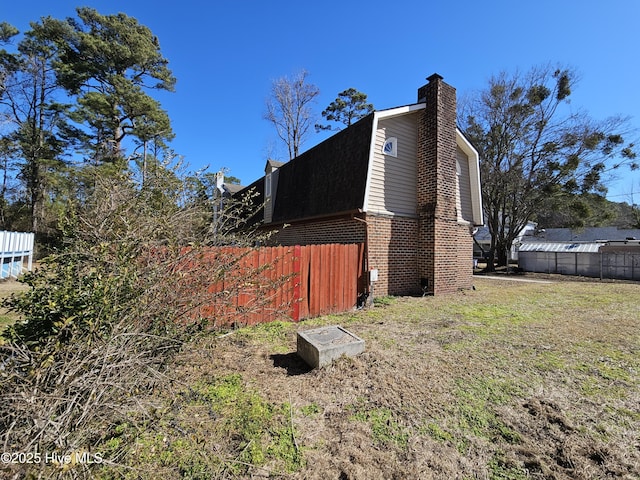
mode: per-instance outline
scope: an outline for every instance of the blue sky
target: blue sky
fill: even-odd
[[[177,79],[176,92],[157,96],[171,117],[176,138],[171,145],[193,171],[207,165],[214,171],[225,166],[246,185],[262,175],[267,157],[287,160],[286,148],[279,141],[272,126],[262,118],[273,79],[305,69],[309,74],[308,80],[322,91],[315,106],[318,113],[349,86],[365,93],[378,110],[415,102],[417,88],[426,83],[425,78],[436,71],[463,96],[485,86],[489,77],[502,71],[526,70],[539,64],[560,63],[577,69],[582,78],[573,95],[572,106],[584,108],[597,120],[618,114],[631,116],[634,127],[640,127],[640,77],[638,24],[640,4],[637,0],[539,0],[535,2],[458,0],[454,2],[354,0],[311,2],[287,0],[210,2],[189,0],[167,3],[148,0],[88,0],[78,3],[65,0],[25,0],[3,5],[0,18],[25,31],[30,21],[49,15],[59,19],[75,15],[75,6],[91,6],[103,14],[123,12],[150,28],[160,41],[161,49]],[[640,172],[622,172],[610,186],[609,199],[630,202],[630,193],[635,191],[634,202],[640,202]],[[309,149],[327,135],[312,135],[301,149]]]

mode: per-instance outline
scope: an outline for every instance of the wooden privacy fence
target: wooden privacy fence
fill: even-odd
[[[206,288],[208,296],[197,309],[197,317],[212,319],[216,326],[239,325],[249,325],[286,318],[296,321],[325,314],[348,311],[357,305],[358,295],[362,292],[364,263],[364,244],[324,244],[320,245],[250,248],[233,247],[211,248],[191,260],[187,270],[195,272],[208,283],[199,288]]]

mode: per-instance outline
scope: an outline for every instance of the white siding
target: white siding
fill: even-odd
[[[457,163],[456,167],[460,170],[457,173],[457,192],[456,199],[458,216],[459,220],[469,221],[473,223],[473,214],[469,164],[469,158],[458,145],[457,150]]]
[[[416,216],[416,157],[417,115],[410,114],[379,120],[376,132],[368,204],[368,212],[375,213],[406,216]],[[397,137],[397,157],[384,155],[382,151],[385,140],[391,137]]]

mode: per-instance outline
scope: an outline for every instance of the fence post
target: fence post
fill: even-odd
[[[600,263],[599,261],[600,273],[600,279],[602,282],[603,278],[603,253],[599,248],[600,259],[599,257]]]

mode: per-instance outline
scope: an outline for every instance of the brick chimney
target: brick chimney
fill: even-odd
[[[417,211],[419,219],[418,262],[418,270],[423,290],[430,294],[454,292],[460,288],[469,288],[471,280],[471,254],[468,259],[469,269],[460,258],[464,258],[468,249],[466,245],[470,238],[467,227],[460,225],[457,220],[456,201],[456,93],[454,88],[444,82],[440,75],[434,74],[427,78],[429,83],[418,89],[418,103],[425,103],[425,109],[421,111],[418,124],[417,167]],[[460,250],[459,240],[464,243],[464,247]]]

